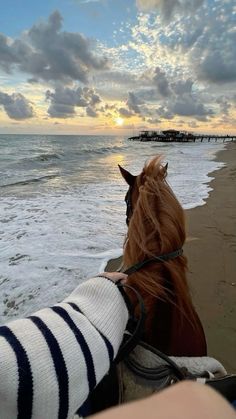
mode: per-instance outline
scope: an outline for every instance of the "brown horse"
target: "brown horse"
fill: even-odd
[[[193,306],[186,278],[187,260],[181,250],[186,238],[184,211],[166,180],[167,172],[167,166],[162,166],[160,156],[157,156],[145,165],[140,175],[134,176],[120,166],[120,170],[129,187],[126,197],[128,230],[124,248],[123,262],[126,269],[139,262],[151,259],[149,262],[128,277],[128,283],[138,290],[142,296],[147,310],[147,315],[143,340],[169,355],[182,356],[205,356],[207,351],[204,332],[199,318]],[[130,292],[132,302],[138,312],[138,305],[134,296]],[[160,258],[164,255],[164,261]]]

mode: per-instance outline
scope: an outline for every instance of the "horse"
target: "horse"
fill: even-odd
[[[187,259],[183,254],[183,247],[186,237],[184,211],[166,179],[168,164],[163,166],[161,156],[156,156],[145,164],[141,173],[136,177],[119,165],[119,169],[129,187],[125,200],[127,205],[126,218],[128,229],[124,245],[123,258],[124,269],[129,273],[127,283],[138,291],[143,299],[147,312],[142,340],[168,355],[177,356],[199,357],[207,355],[207,346],[204,332],[201,322],[193,305],[186,276],[187,272]],[[126,291],[138,316],[139,306],[137,299],[131,291]]]

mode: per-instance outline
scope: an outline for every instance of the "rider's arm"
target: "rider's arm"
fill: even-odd
[[[112,419],[129,418],[142,419],[146,417],[149,419],[220,419],[236,419],[236,413],[223,397],[214,391],[208,386],[196,382],[184,381],[173,385],[149,397],[130,403],[125,404],[122,406],[107,410],[97,415],[93,416],[93,419]]]
[[[39,418],[50,419],[71,417],[86,399],[89,393],[103,377],[109,369],[110,363],[115,356],[121,343],[128,316],[126,305],[116,285],[111,281],[99,278],[92,278],[79,286],[63,302],[52,307],[41,310],[27,318],[14,321],[0,328],[0,419],[18,419]]]

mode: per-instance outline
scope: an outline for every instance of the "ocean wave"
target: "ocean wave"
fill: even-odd
[[[64,155],[61,153],[60,154],[54,153],[42,153],[44,154],[37,155],[33,157],[28,158],[24,158],[23,161],[40,162],[53,160],[58,159],[62,159],[60,158]]]
[[[79,155],[89,154],[91,155],[93,154],[98,155],[96,154],[102,155],[108,152],[111,153],[119,151],[119,152],[126,149],[126,147],[122,146],[113,146],[109,147],[110,146],[106,147],[97,148],[89,149],[83,149],[75,152],[74,154]]]
[[[36,157],[35,159],[41,161],[46,161],[55,159],[59,159],[63,156],[60,154],[56,154],[56,153],[54,154],[42,154]]]
[[[10,178],[1,177],[2,184],[24,181],[23,185],[34,181],[31,185],[0,189],[1,193],[0,219],[4,220],[0,227],[1,261],[0,284],[1,288],[0,309],[0,322],[9,321],[13,315],[21,316],[41,308],[43,300],[44,306],[50,306],[64,298],[83,280],[105,270],[107,259],[116,257],[114,247],[122,248],[126,231],[124,196],[126,185],[116,172],[116,159],[107,159],[101,171],[101,160],[109,156],[122,154],[117,160],[134,174],[141,172],[145,159],[156,153],[163,153],[169,162],[170,168],[169,181],[174,191],[186,208],[202,205],[209,192],[209,186],[204,183],[208,180],[207,174],[219,167],[219,163],[213,161],[210,152],[224,148],[219,144],[211,144],[169,145],[152,148],[150,143],[131,143],[127,141],[124,146],[120,147],[123,143],[114,139],[104,139],[103,143],[96,139],[70,137],[70,143],[66,137],[58,136],[51,150],[48,144],[50,138],[45,137],[45,149],[43,149],[42,137],[32,139],[31,144],[26,137],[24,149],[20,140],[17,158],[26,157],[34,157],[44,154],[65,152],[60,160],[25,163],[25,167],[10,166],[5,163],[0,167],[3,175],[9,170]],[[7,308],[6,298],[16,301],[17,310]],[[50,172],[41,170],[50,165],[60,165],[60,169],[54,169]],[[30,195],[30,189],[42,189],[42,193]],[[46,175],[58,175],[59,183]],[[29,255],[24,257],[18,259],[18,255]],[[5,154],[3,149],[0,159]],[[81,155],[75,155],[80,151]]]
[[[58,174],[54,174],[56,175],[48,175],[37,178],[33,178],[25,180],[12,183],[1,185],[0,184],[0,188],[5,188],[17,186],[23,186],[28,185],[32,183],[42,182],[43,181],[52,179],[58,177]]]

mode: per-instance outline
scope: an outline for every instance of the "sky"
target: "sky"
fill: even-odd
[[[0,133],[6,133],[122,135],[131,135],[145,129],[151,130],[176,129],[194,132],[236,134],[236,5],[234,0],[42,0],[35,2],[31,0],[2,0],[0,19]]]

